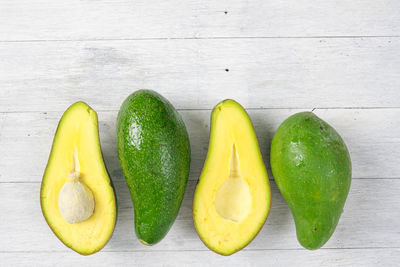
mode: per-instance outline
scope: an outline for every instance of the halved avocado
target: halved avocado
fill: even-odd
[[[83,102],[77,102],[67,109],[60,120],[53,142],[52,148],[42,182],[40,196],[42,211],[47,223],[56,235],[64,244],[80,254],[87,255],[95,253],[105,246],[113,232],[116,219],[116,199],[112,185],[103,161],[98,132],[98,121],[96,112]],[[73,154],[79,160],[80,170],[79,180],[89,188],[93,195],[95,204],[93,214],[86,220],[74,223],[68,223],[61,214],[58,206],[60,191],[68,181],[74,159]]]
[[[209,147],[207,157],[195,192],[193,204],[193,216],[195,227],[200,237],[207,247],[219,254],[230,255],[238,251],[251,242],[262,227],[269,213],[271,198],[270,187],[267,172],[262,157],[252,123],[248,115],[241,105],[232,100],[225,100],[218,104],[213,110],[211,117],[211,127]]]

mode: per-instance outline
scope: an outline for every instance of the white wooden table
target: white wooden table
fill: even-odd
[[[400,257],[400,0],[346,0],[338,1],[296,0],[184,0],[86,0],[1,0],[0,8],[0,266],[126,266],[209,266],[398,266]],[[207,151],[210,109],[224,98],[233,98],[247,108],[255,126],[265,162],[269,169],[269,147],[274,131],[287,116],[300,111],[311,110],[339,130],[350,150],[353,163],[353,181],[344,212],[335,233],[327,244],[319,251],[306,251],[296,241],[293,219],[271,176],[272,192],[272,208],[266,224],[253,242],[243,250],[229,257],[220,256],[208,250],[201,242],[194,230],[191,214],[191,204],[194,188]],[[178,218],[166,238],[154,247],[143,246],[134,236],[132,203],[118,163],[116,151],[115,120],[120,105],[126,96],[140,88],[154,89],[169,99],[180,111],[188,127],[192,148],[192,160],[190,180]],[[68,106],[78,100],[84,100],[98,112],[103,155],[116,189],[118,200],[118,220],[113,237],[103,250],[92,256],[81,256],[65,247],[50,230],[41,214],[39,198],[40,183],[58,120]]]

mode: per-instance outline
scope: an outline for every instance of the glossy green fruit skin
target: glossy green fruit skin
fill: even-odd
[[[166,235],[176,218],[182,201],[188,179],[190,164],[190,145],[187,131],[181,116],[169,101],[156,92],[148,90],[139,90],[129,96],[123,103],[120,109],[117,120],[117,147],[119,159],[126,182],[129,188],[134,207],[136,235],[143,244],[150,245],[155,244]]]
[[[271,166],[274,178],[281,193],[288,204],[295,220],[297,237],[301,245],[307,249],[314,250],[323,246],[329,239],[335,230],[344,206],[351,185],[351,162],[348,150],[340,135],[329,125],[311,112],[302,112],[293,115],[284,121],[280,126],[274,136],[271,147]]]

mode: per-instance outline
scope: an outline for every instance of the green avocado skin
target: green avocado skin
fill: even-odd
[[[344,142],[338,133],[329,125],[311,112],[301,112],[291,116],[282,123],[273,137],[271,148],[271,166],[273,175],[279,189],[291,210],[295,221],[297,237],[301,245],[306,248],[312,250],[320,248],[329,240],[337,225],[349,191],[351,182],[351,162],[349,153]]]
[[[119,159],[126,182],[129,188],[134,207],[135,221],[135,231],[138,238],[144,243],[150,245],[157,243],[166,235],[176,218],[183,198],[188,178],[190,166],[190,143],[185,125],[180,115],[170,102],[159,94],[150,90],[139,90],[130,95],[123,103],[118,114],[117,123],[117,147]]]

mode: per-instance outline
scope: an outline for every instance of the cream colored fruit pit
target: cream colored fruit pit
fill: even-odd
[[[243,178],[240,173],[239,160],[236,151],[235,145],[233,145],[231,158],[230,163],[230,167],[228,179],[226,179],[218,189],[215,196],[214,202],[214,206],[217,213],[222,217],[227,220],[235,222],[239,222],[246,218],[250,209],[252,200],[248,184]]]
[[[72,170],[69,174],[66,182],[61,189],[59,194],[58,203],[59,210],[62,216],[67,223],[72,224],[81,222],[85,221],[91,217],[94,211],[95,206],[95,202],[93,194],[91,190],[80,178],[80,167],[78,157],[77,149],[75,148],[73,155],[73,163]]]

